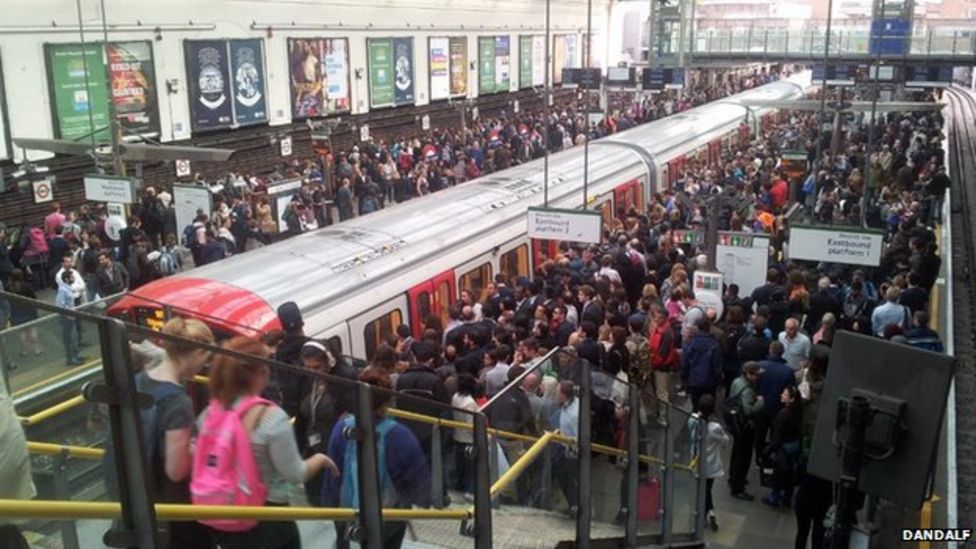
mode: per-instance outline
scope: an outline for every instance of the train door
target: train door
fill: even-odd
[[[507,276],[511,279],[521,277],[525,277],[530,278],[529,245],[527,242],[519,242],[513,246],[510,244],[503,247],[499,255],[498,272]]]
[[[408,296],[410,315],[410,323],[415,339],[423,336],[424,322],[428,315],[435,314],[441,318],[442,326],[446,326],[449,319],[448,312],[450,305],[454,303],[456,294],[454,274],[453,270],[449,270],[427,281],[419,284],[408,290]]]
[[[668,172],[669,184],[672,188],[678,180],[683,176],[683,172],[686,161],[685,155],[681,155],[668,162]]]
[[[608,194],[597,199],[592,209],[599,212],[601,216],[603,227],[612,227],[615,214],[612,194]]]
[[[708,159],[709,165],[716,165],[720,162],[721,158],[722,144],[722,139],[716,139],[709,144],[709,150]]]
[[[640,182],[637,178],[614,188],[614,196],[618,211],[619,210],[629,211],[633,207],[639,212],[643,212],[643,197]]]
[[[558,252],[558,247],[559,243],[557,240],[537,239],[531,239],[532,268],[536,270],[544,263],[555,258]]]
[[[651,189],[651,195],[653,196],[655,190],[659,192],[671,187],[671,182],[669,178],[669,168],[667,164],[662,164],[664,165],[659,165],[659,176],[657,180],[658,184],[658,189]]]
[[[489,284],[493,284],[494,276],[492,261],[489,253],[454,269],[456,281],[456,287],[457,293],[467,289],[472,292],[476,300],[479,301],[485,297],[485,291]]]

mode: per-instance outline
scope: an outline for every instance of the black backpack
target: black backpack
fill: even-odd
[[[726,398],[723,408],[723,418],[726,429],[733,437],[739,436],[748,429],[748,425],[749,419],[746,417],[740,397],[746,388],[745,386],[733,395]]]

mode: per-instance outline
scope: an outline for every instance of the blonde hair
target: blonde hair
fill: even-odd
[[[199,320],[180,317],[174,317],[165,323],[160,333],[189,341],[173,341],[166,339],[162,340],[160,346],[172,357],[184,356],[198,349],[193,343],[214,344],[214,335],[208,326]]]

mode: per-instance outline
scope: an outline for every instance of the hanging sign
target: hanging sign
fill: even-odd
[[[575,242],[600,243],[602,230],[602,218],[599,212],[593,211],[529,207],[528,212],[528,238],[545,239]]]
[[[53,201],[53,184],[50,180],[44,179],[46,180],[34,181],[32,182],[33,198],[35,204],[39,204]]]
[[[121,203],[133,204],[137,202],[137,179],[124,177],[97,175],[89,175],[84,177],[85,199],[91,201]]]
[[[292,155],[292,136],[288,136],[280,139],[280,148],[281,156],[286,157]]]

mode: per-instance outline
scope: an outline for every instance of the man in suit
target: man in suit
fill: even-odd
[[[596,301],[596,294],[594,288],[588,285],[584,285],[579,288],[578,293],[578,297],[580,304],[580,321],[590,321],[598,327],[604,323],[605,313],[603,308],[599,301]]]

